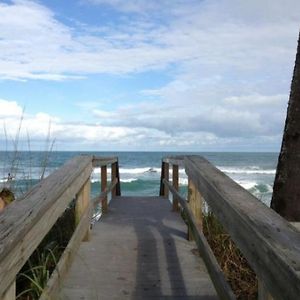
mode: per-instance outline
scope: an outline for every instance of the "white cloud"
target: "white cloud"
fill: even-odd
[[[35,79],[52,80],[79,79],[94,73],[125,74],[157,69],[165,70],[174,78],[162,88],[146,89],[140,93],[143,102],[133,106],[123,105],[115,110],[106,110],[93,103],[79,105],[98,120],[93,124],[72,124],[55,118],[51,123],[53,133],[58,139],[70,141],[74,139],[89,144],[94,143],[101,137],[102,143],[145,144],[146,139],[155,145],[203,145],[239,143],[236,139],[245,143],[255,137],[263,143],[269,139],[278,141],[282,129],[300,22],[300,0],[258,1],[221,0],[191,1],[149,1],[91,0],[82,2],[109,6],[125,15],[129,12],[134,12],[129,18],[123,18],[121,24],[92,26],[87,24],[68,26],[59,21],[51,10],[37,2],[24,0],[0,4],[0,79],[26,80]],[[39,138],[50,123],[40,116],[27,116],[32,124],[32,134]],[[20,110],[19,105],[10,103],[12,111]],[[146,98],[157,100],[152,104],[147,103]]]
[[[157,107],[144,104],[137,107],[124,107],[114,112],[114,119],[109,118],[105,111],[101,111],[98,121],[89,123],[77,122],[67,122],[43,112],[32,115],[25,112],[23,118],[19,139],[20,150],[28,150],[28,139],[33,146],[30,150],[39,150],[44,147],[47,140],[48,131],[51,131],[51,139],[55,138],[55,144],[64,149],[76,149],[89,150],[93,149],[124,150],[140,149],[151,150],[165,149],[176,150],[215,149],[213,150],[229,149],[234,145],[241,148],[247,145],[256,149],[260,147],[264,149],[277,144],[280,137],[273,132],[272,126],[266,126],[260,114],[227,109],[220,107],[211,108],[199,113],[196,109],[193,113],[187,110],[182,113],[180,118],[178,111],[180,107]],[[11,143],[11,147],[19,129],[19,124],[23,109],[14,101],[0,100],[0,108],[11,108],[10,113],[6,115],[0,115],[0,126],[3,130],[0,134],[0,140]]]
[[[286,104],[288,97],[288,96],[283,94],[267,96],[265,95],[253,94],[255,95],[239,96],[233,96],[225,98],[223,102],[227,105],[239,107],[247,107],[245,108],[253,107],[257,109],[257,107],[262,106],[268,106],[266,107],[282,105],[283,103]]]
[[[152,10],[159,7],[160,6],[158,1],[154,1],[136,0],[127,1],[117,0],[87,0],[89,3],[97,5],[105,5],[110,6],[122,11],[127,12],[142,13],[146,11]]]
[[[29,79],[60,80],[81,78],[87,74],[100,73],[111,73],[115,74],[135,72],[163,68],[174,62],[183,66],[189,62],[200,69],[209,67],[224,68],[255,69],[273,63],[290,65],[290,59],[294,53],[300,16],[300,2],[295,0],[286,3],[281,0],[263,3],[251,0],[251,4],[233,0],[175,2],[161,1],[92,1],[101,4],[111,4],[114,8],[141,11],[160,6],[160,10],[152,10],[158,14],[162,12],[167,13],[164,23],[152,21],[151,17],[135,18],[112,28],[103,25],[89,32],[88,24],[81,28],[76,25],[70,27],[58,21],[52,11],[39,3],[27,0],[0,4],[0,78],[9,79]]]
[[[0,119],[10,117],[19,117],[19,119],[22,115],[22,113],[23,109],[14,101],[10,101],[2,99],[0,99]]]

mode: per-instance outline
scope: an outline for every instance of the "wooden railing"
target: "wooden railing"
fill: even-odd
[[[6,208],[4,212],[0,214],[0,299],[5,300],[11,300],[16,298],[16,288],[15,281],[18,273],[22,267],[72,201],[75,199],[75,212],[76,228],[68,245],[61,257],[40,299],[57,299],[56,294],[58,290],[61,277],[66,273],[67,268],[81,241],[89,239],[91,217],[94,204],[90,198],[90,178],[93,168],[101,167],[102,172],[101,177],[102,181],[101,188],[102,192],[100,196],[95,198],[94,201],[102,202],[103,207],[107,207],[107,194],[111,191],[113,196],[120,195],[120,184],[117,158],[107,158],[88,156],[80,156],[72,159],[59,169],[43,180],[31,189],[22,199],[15,201]],[[112,171],[111,185],[107,188],[107,177],[106,173],[107,165],[111,165]]]
[[[227,283],[205,238],[202,231],[202,207],[204,200],[227,231],[259,278],[259,299],[275,299],[294,300],[300,298],[300,232],[293,226],[271,209],[265,205],[202,157],[198,156],[186,156],[182,157],[169,157],[162,160],[162,171],[160,195],[168,197],[169,190],[173,195],[173,208],[178,201],[187,214],[189,231],[193,236],[206,265],[216,289],[221,299],[234,299],[234,295]],[[188,200],[184,199],[178,192],[178,166],[183,166],[188,177]],[[169,165],[173,166],[173,183],[169,182]]]

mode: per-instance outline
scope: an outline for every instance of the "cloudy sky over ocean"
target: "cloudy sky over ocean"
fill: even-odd
[[[0,129],[1,148],[16,135],[20,120],[23,114],[20,143],[25,151],[29,138],[32,149],[43,150],[49,126],[56,150],[143,150],[222,151],[279,151],[294,63],[300,24],[300,0],[294,0],[125,0],[48,0],[32,1],[26,0],[0,1]]]

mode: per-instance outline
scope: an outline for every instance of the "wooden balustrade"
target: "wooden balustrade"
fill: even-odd
[[[236,298],[225,278],[219,265],[202,231],[201,223],[196,219],[191,207],[187,200],[181,196],[177,190],[164,178],[164,184],[167,185],[172,194],[176,196],[180,204],[184,211],[187,218],[189,229],[188,235],[192,234],[195,241],[203,259],[217,292],[221,299],[232,300]]]
[[[105,171],[101,172],[102,192],[97,200],[105,204],[107,209],[107,195],[111,190],[116,195],[120,195],[120,184],[117,158],[96,157],[83,155],[74,158],[69,161],[62,167],[54,172],[35,186],[21,199],[15,201],[8,206],[0,216],[0,299],[9,300],[15,299],[16,294],[15,280],[16,276],[24,264],[69,205],[71,201],[75,199],[75,212],[76,228],[67,246],[49,280],[40,299],[57,299],[56,296],[61,278],[65,274],[72,259],[82,240],[89,240],[90,228],[92,211],[94,207],[94,203],[90,199],[90,178],[93,168],[101,167],[101,171],[106,169],[108,165],[112,164],[112,182],[107,189],[107,175]]]
[[[181,207],[185,210],[188,221],[189,235],[194,238],[221,299],[235,299],[229,287],[224,288],[224,279],[219,276],[220,272],[213,254],[202,232],[201,224],[202,204],[204,198],[212,211],[230,235],[233,240],[241,251],[260,280],[259,289],[259,299],[298,299],[300,292],[300,232],[270,208],[265,205],[202,157],[198,156],[180,156],[163,158],[162,165],[165,169],[168,164],[184,166],[188,177],[188,201],[179,194],[175,183],[171,184],[164,175],[167,171],[162,171],[160,195],[165,196],[163,187],[166,186],[179,201]]]
[[[173,164],[172,177],[172,181],[174,189],[178,192],[179,190],[179,172],[178,165]],[[173,195],[173,211],[179,211],[179,209],[178,200],[176,195]]]
[[[203,158],[199,156],[174,156],[163,159],[162,164],[160,195],[168,197],[170,192],[173,196],[173,210],[183,209],[188,222],[189,237],[194,239],[206,265],[216,289],[221,299],[236,299],[233,293],[226,281],[202,231],[202,208],[204,200],[227,231],[260,279],[260,299],[267,299],[271,297],[275,299],[298,299],[300,292],[300,235],[299,231],[276,213],[259,201],[252,195]],[[64,275],[81,241],[89,239],[91,216],[94,207],[101,202],[103,213],[108,211],[108,195],[110,191],[113,197],[121,194],[118,161],[116,157],[103,157],[81,156],[74,158],[34,187],[21,199],[10,204],[0,216],[0,299],[8,300],[15,299],[15,279],[18,272],[71,202],[75,199],[76,229],[45,289],[41,299],[55,299],[61,277]],[[93,168],[101,168],[101,194],[90,201],[90,176]],[[183,198],[179,191],[179,167],[184,167],[188,178],[188,199]],[[111,183],[107,184],[107,166],[111,166]],[[169,182],[169,169],[172,165],[172,183]]]
[[[101,191],[104,192],[107,190],[107,166],[105,165],[106,166],[101,166]],[[107,194],[106,193],[103,197],[102,204],[102,212],[105,213],[107,212],[108,206]]]

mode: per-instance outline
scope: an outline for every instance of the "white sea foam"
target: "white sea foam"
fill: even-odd
[[[218,166],[218,167],[221,171],[226,173],[229,174],[262,174],[275,175],[276,170],[274,169],[261,169],[257,167],[241,168],[235,168]]]
[[[146,167],[142,167],[144,168],[120,168],[120,174],[136,174],[153,173],[158,173],[160,172],[160,168]]]
[[[237,180],[236,182],[245,189],[250,190],[252,188],[254,188],[257,184],[257,182],[253,181],[243,181]]]
[[[100,181],[100,180],[96,178],[91,178],[91,183],[101,182]]]
[[[121,179],[120,181],[124,183],[129,183],[139,180],[136,178],[129,178],[127,179]]]
[[[188,178],[184,178],[180,177],[179,180],[179,184],[182,185],[188,185]]]
[[[119,170],[120,174],[141,174],[152,173],[156,173],[160,174],[161,172],[161,168],[152,167],[148,166],[150,167],[131,168],[120,168]],[[93,170],[93,174],[99,174],[101,173],[101,169],[100,168],[96,168]],[[184,175],[186,174],[184,169],[179,169],[179,174]],[[109,168],[107,168],[107,173],[109,174],[111,173],[111,169]],[[170,167],[169,172],[171,176],[172,174],[172,167]]]
[[[236,180],[236,182],[244,188],[248,190],[252,190],[250,191],[253,192],[253,193],[259,195],[257,194],[268,193],[272,193],[273,189],[271,185],[269,184],[256,182],[254,181],[240,180]],[[259,188],[260,188],[262,187],[267,191],[262,192]]]

